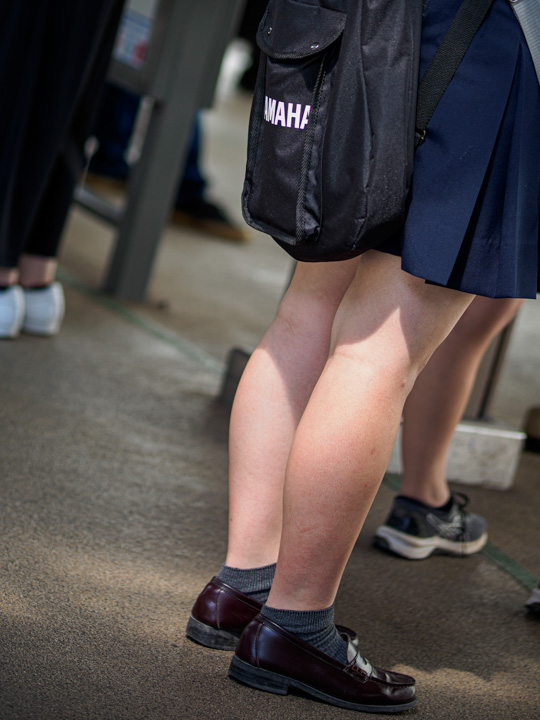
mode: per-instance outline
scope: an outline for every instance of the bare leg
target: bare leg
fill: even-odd
[[[18,280],[19,276],[19,272],[17,268],[0,267],[0,286],[10,286],[16,284]]]
[[[283,529],[276,574],[268,602],[269,607],[296,610],[312,610],[329,607],[333,603],[343,570],[384,473],[397,432],[404,403],[417,375],[471,302],[472,296],[427,284],[401,271],[399,258],[376,252],[369,252],[363,258],[336,315],[330,357],[309,401],[296,432],[289,459],[285,484]]]
[[[295,431],[308,399],[328,357],[332,323],[338,306],[355,273],[358,260],[339,263],[319,264],[299,264],[290,287],[282,301],[276,317],[253,354],[245,370],[236,395],[231,418],[230,437],[230,498],[229,543],[226,565],[237,568],[253,568],[276,562],[280,542],[282,519],[283,485],[287,460]]]
[[[27,254],[22,254],[18,268],[0,268],[0,286],[4,285],[8,286],[19,282],[22,286],[27,288],[52,284],[54,281],[58,264],[56,258],[49,258]]]
[[[49,285],[54,282],[58,263],[56,258],[45,257],[28,254],[22,254],[19,265],[20,284],[26,288]]]
[[[476,297],[448,337],[435,352],[425,368],[419,376],[405,404],[403,431],[403,471],[402,494],[433,506],[441,506],[448,500],[450,495],[446,478],[446,465],[449,446],[456,426],[463,414],[482,358],[492,340],[512,319],[523,302],[519,299],[491,299],[483,297]]]

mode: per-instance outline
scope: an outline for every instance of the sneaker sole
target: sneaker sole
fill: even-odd
[[[240,636],[229,632],[217,629],[203,623],[192,616],[191,615],[186,628],[186,636],[197,643],[209,648],[223,650],[235,650]]]
[[[430,538],[418,538],[401,532],[387,526],[380,526],[376,532],[374,539],[374,544],[381,549],[411,560],[422,560],[435,553],[457,556],[467,556],[479,552],[486,544],[488,537],[487,532],[475,541],[463,542],[456,542],[437,536]]]
[[[60,320],[45,326],[32,325],[27,323],[24,323],[21,328],[21,331],[26,334],[46,337],[56,335],[59,333],[63,318],[60,319]]]
[[[313,687],[291,678],[259,668],[257,668],[234,655],[229,670],[229,677],[256,689],[281,695],[287,695],[290,689],[293,688],[329,704],[348,709],[371,713],[378,713],[385,714],[402,712],[414,708],[417,704],[417,699],[400,705],[368,705],[348,702],[324,693]]]
[[[10,340],[15,339],[20,336],[20,327],[15,326],[8,328],[0,328],[0,339]]]

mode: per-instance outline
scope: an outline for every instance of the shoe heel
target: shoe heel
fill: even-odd
[[[289,687],[289,683],[287,679],[274,673],[253,666],[241,660],[235,655],[232,660],[229,670],[229,676],[242,683],[257,689],[281,695],[287,695]]]
[[[186,636],[190,639],[206,647],[223,650],[235,650],[238,643],[239,638],[231,633],[214,628],[199,621],[191,615],[186,628]]]

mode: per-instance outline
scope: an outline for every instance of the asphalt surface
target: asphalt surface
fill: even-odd
[[[230,653],[203,649],[184,638],[184,630],[195,595],[223,563],[227,518],[227,411],[216,400],[221,379],[221,363],[169,333],[159,337],[159,328],[136,313],[67,285],[68,314],[60,336],[49,340],[24,337],[0,345],[2,441],[0,583],[0,717],[4,720],[103,719],[192,719],[343,718],[354,714],[295,695],[280,697],[251,690],[226,678]],[[420,719],[536,720],[540,715],[540,623],[529,619],[523,606],[539,568],[540,455],[524,454],[514,488],[505,493],[469,487],[474,509],[488,517],[497,564],[488,552],[463,560],[439,556],[417,564],[380,553],[370,546],[371,534],[385,516],[394,490],[387,484],[382,487],[349,563],[337,603],[338,621],[357,628],[363,653],[378,665],[412,673],[418,680],[419,706],[407,715]]]
[[[79,211],[72,212],[62,251],[62,274],[67,296],[67,316],[59,336],[48,340],[26,336],[0,343],[0,468],[0,720],[328,720],[360,716],[295,695],[280,697],[246,688],[226,678],[231,653],[205,649],[185,639],[184,632],[194,598],[224,561],[227,519],[227,410],[217,402],[227,352],[234,346],[252,348],[272,316],[290,272],[290,261],[270,240],[254,233],[247,246],[233,245],[208,236],[169,228],[163,240],[146,304],[119,303],[98,293],[111,247],[112,231]],[[523,606],[540,573],[540,455],[523,453],[513,488],[505,492],[470,487],[471,507],[489,520],[490,544],[483,553],[466,559],[437,557],[416,564],[386,555],[371,547],[370,537],[389,509],[397,478],[390,478],[383,484],[350,560],[336,604],[337,620],[358,630],[362,652],[376,665],[412,673],[418,680],[419,707],[403,716],[420,720],[540,720],[540,622],[529,618]],[[496,417],[518,427],[530,405],[540,406],[538,363],[540,305],[530,300],[519,317],[494,407]],[[238,223],[249,99],[237,98],[223,104],[207,123],[212,190]]]

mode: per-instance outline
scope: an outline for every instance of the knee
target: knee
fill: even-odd
[[[309,329],[311,332],[329,334],[336,312],[353,277],[358,263],[358,258],[338,263],[298,263],[290,285],[279,306],[276,318],[277,324],[292,331]]]
[[[358,381],[371,387],[377,393],[383,392],[389,400],[400,398],[404,401],[412,389],[417,378],[423,368],[427,364],[429,357],[419,356],[414,356],[405,348],[394,347],[383,350],[367,347],[346,345],[337,343],[333,348],[330,357],[332,361],[339,364],[345,374],[352,378],[356,376]]]
[[[339,298],[335,299],[332,295],[321,291],[317,286],[309,287],[296,287],[292,285],[287,291],[280,303],[274,321],[274,328],[284,333],[295,336],[301,335],[318,336],[322,335],[329,340],[332,326],[339,303]]]

